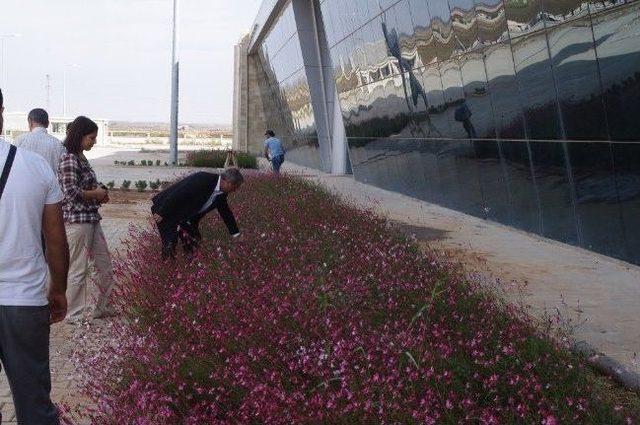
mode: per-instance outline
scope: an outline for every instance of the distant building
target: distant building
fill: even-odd
[[[4,136],[10,140],[14,140],[20,135],[29,131],[27,117],[27,113],[21,112],[10,112],[4,114],[5,121],[4,124]],[[73,118],[50,117],[49,133],[56,137],[62,141],[66,136],[66,129],[68,124],[73,121]],[[98,144],[104,144],[108,141],[109,131],[109,121],[101,119],[92,119],[97,124],[99,129],[98,134]]]

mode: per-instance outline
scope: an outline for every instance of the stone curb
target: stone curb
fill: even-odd
[[[590,345],[585,341],[580,341],[573,344],[572,351],[576,354],[585,356],[590,364],[597,370],[609,376],[615,381],[630,390],[640,393],[640,374],[630,371],[623,365],[617,361],[603,353],[598,352]]]

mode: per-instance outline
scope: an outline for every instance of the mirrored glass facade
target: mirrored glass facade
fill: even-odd
[[[345,130],[354,179],[640,265],[640,1],[606,0],[323,0],[318,3]],[[260,45],[260,55],[270,75],[272,97],[279,99],[277,113],[292,148],[300,151],[290,159],[305,165],[318,164],[314,117],[293,11],[287,6]]]
[[[297,163],[315,168],[320,168],[317,134],[315,128],[314,114],[296,25],[292,4],[289,2],[279,15],[260,46],[258,54],[266,76],[261,88],[265,111],[268,111],[268,127],[274,130],[278,136],[285,144],[289,159]]]

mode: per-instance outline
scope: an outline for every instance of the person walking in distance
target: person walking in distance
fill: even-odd
[[[284,157],[285,153],[282,143],[279,139],[275,137],[275,132],[272,130],[267,130],[265,133],[266,138],[264,142],[264,154],[265,158],[271,162],[272,168],[275,174],[278,175],[280,174],[280,168],[284,161]]]
[[[95,173],[83,152],[91,150],[96,142],[98,127],[95,122],[82,115],[69,124],[64,144],[67,152],[62,155],[58,172],[58,176],[64,195],[63,208],[66,231],[71,256],[67,296],[69,303],[69,321],[79,321],[90,311],[90,293],[87,282],[89,277],[89,261],[92,260],[96,270],[95,282],[98,290],[93,318],[100,318],[113,315],[113,311],[109,304],[109,297],[114,284],[112,264],[107,242],[100,224],[101,217],[98,211],[102,204],[109,202],[109,194],[105,187],[98,182]]]
[[[60,158],[65,152],[63,144],[56,138],[48,133],[47,129],[49,126],[49,118],[48,114],[44,109],[36,108],[29,112],[28,117],[28,124],[30,132],[19,136],[16,140],[15,145],[24,149],[37,153],[45,159],[55,173],[57,174]]]
[[[37,154],[11,145],[0,138],[0,359],[8,379],[14,403],[17,423],[24,424],[59,425],[59,414],[50,397],[51,381],[49,358],[50,325],[64,319],[67,311],[66,292],[69,254],[65,233],[61,203],[63,196],[56,177],[47,161]],[[44,234],[48,254],[46,262],[41,248],[41,234]],[[0,89],[0,134],[3,126],[3,97]],[[47,266],[50,275],[49,286],[47,291]]]

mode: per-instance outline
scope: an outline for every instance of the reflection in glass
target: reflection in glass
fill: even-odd
[[[640,1],[613,9],[592,11],[592,18],[596,49],[603,89],[611,140],[625,140],[636,141],[640,140],[640,97],[640,17]]]
[[[453,59],[440,63],[440,71],[442,78],[443,93],[448,116],[450,124],[450,132],[449,137],[456,138],[468,138],[474,136],[469,134],[470,131],[467,118],[473,116],[474,111],[467,107],[463,117],[455,117],[455,112],[461,110],[457,108],[463,108],[464,95],[459,65],[457,60]]]
[[[490,95],[488,89],[487,80],[482,52],[476,51],[461,57],[460,60],[462,79],[464,86],[463,90],[467,105],[473,113],[474,138],[493,139],[496,137],[493,119],[493,109]],[[469,138],[472,138],[468,131]]]
[[[449,123],[446,113],[446,102],[445,102],[440,71],[438,65],[434,64],[426,67],[420,70],[424,88],[426,95],[428,107],[427,113],[423,116],[419,116],[418,120],[426,138],[445,137],[449,137],[450,132]]]
[[[437,57],[440,62],[448,59],[452,56],[456,43],[452,27],[450,11],[447,0],[434,0],[429,2],[429,8],[431,19],[431,28],[433,32],[436,43],[436,47]]]
[[[541,7],[540,0],[504,0],[505,6],[505,12],[508,25],[508,29],[511,39],[524,35],[536,32],[544,29],[544,22],[542,18]]]
[[[414,33],[416,48],[416,53],[418,57],[419,63],[424,65],[434,63],[437,59],[436,41],[431,26],[431,16],[428,7],[428,2],[421,0],[407,0],[407,3],[414,28]]]
[[[524,122],[520,95],[515,75],[515,69],[511,50],[508,45],[499,44],[489,47],[485,52],[485,66],[488,83],[488,91],[491,97],[497,136],[502,139],[525,139]]]
[[[568,143],[568,151],[571,161],[572,177],[575,183],[576,208],[581,227],[582,247],[619,258],[626,258],[626,247],[624,243],[624,230],[618,192],[614,175],[613,160],[610,143]]]
[[[530,142],[533,168],[537,186],[541,212],[542,235],[566,243],[577,245],[579,241],[578,230],[579,226],[574,203],[572,185],[567,168],[566,144],[559,142]]]
[[[567,21],[586,17],[589,12],[589,4],[583,0],[573,0],[551,1],[543,1],[543,19],[545,22],[547,29]]]
[[[476,19],[474,0],[450,0],[449,3],[451,10],[451,20],[453,31],[453,35],[455,39],[454,51],[462,53],[473,49],[478,43],[478,33]]]
[[[593,43],[593,35],[589,18],[574,20],[548,31],[548,38],[560,104],[566,138],[576,140],[606,140],[608,135],[601,89]]]
[[[525,122],[528,136],[532,139],[557,139],[562,138],[562,133],[556,101],[556,92],[544,31],[519,37],[513,41],[511,45],[519,90],[525,115]]]
[[[616,183],[619,200],[618,200],[623,221],[624,237],[627,247],[627,255],[628,260],[636,264],[640,264],[640,143],[613,143],[613,151]]]
[[[506,40],[508,33],[504,4],[502,0],[476,0],[475,4],[475,8],[478,36],[479,42],[483,44],[491,44]]]

